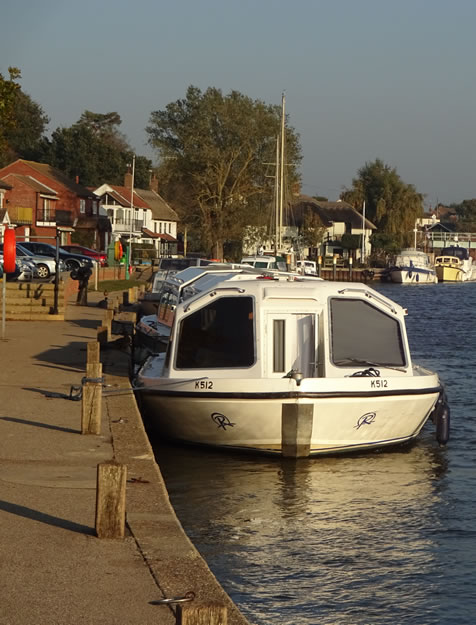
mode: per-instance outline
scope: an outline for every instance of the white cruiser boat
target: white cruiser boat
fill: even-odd
[[[183,291],[175,309],[166,352],[149,357],[138,371],[135,382],[146,418],[165,437],[179,441],[222,448],[305,456],[383,448],[415,439],[430,416],[436,423],[437,440],[443,445],[449,439],[449,411],[438,375],[413,363],[408,344],[404,319],[406,310],[371,288],[293,275],[265,276],[235,273],[223,279],[209,277],[213,284],[194,285],[189,297]]]
[[[386,279],[396,283],[407,284],[416,284],[438,283],[438,278],[435,269],[431,264],[428,255],[424,252],[413,248],[404,249],[396,256],[394,265],[390,267],[384,272]]]
[[[442,249],[440,255],[435,258],[435,266],[438,280],[442,282],[459,282],[472,281],[476,280],[476,265],[471,257],[467,248],[456,246],[452,246]]]

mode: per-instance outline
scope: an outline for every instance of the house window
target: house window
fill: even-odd
[[[98,203],[97,201],[93,201],[92,204],[92,211],[93,215],[99,214],[98,213]]]
[[[84,214],[86,211],[86,201],[84,199],[80,199],[80,213]]]
[[[107,209],[107,215],[112,225],[115,223],[114,218],[115,213],[114,209]]]
[[[48,198],[42,198],[42,212],[39,217],[39,221],[46,222],[54,222],[54,217],[51,200]]]

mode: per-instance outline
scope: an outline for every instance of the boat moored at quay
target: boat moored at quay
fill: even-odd
[[[229,449],[284,455],[311,456],[384,448],[414,440],[430,417],[435,421],[437,440],[444,445],[449,437],[449,410],[439,375],[412,362],[405,326],[405,309],[366,285],[332,282],[304,276],[230,272],[228,276],[211,274],[200,284],[197,280],[188,293],[183,288],[174,304],[173,320],[165,351],[151,356],[138,369],[134,384],[149,424],[167,438],[182,442]]]
[[[435,267],[439,282],[464,282],[476,280],[476,264],[473,260],[467,248],[461,247],[455,245],[442,249],[440,253],[435,259]]]
[[[394,263],[389,267],[385,269],[381,276],[382,281],[389,281],[402,284],[431,284],[439,282],[435,268],[431,263],[428,255],[423,251],[412,248],[408,248],[402,250],[395,258]]]

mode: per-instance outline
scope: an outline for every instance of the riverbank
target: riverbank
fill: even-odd
[[[114,340],[100,351],[106,385],[103,396],[101,432],[98,436],[81,434],[81,402],[68,399],[71,386],[80,384],[85,373],[88,342],[95,340],[106,311],[96,305],[105,296],[101,293],[89,293],[89,306],[66,305],[64,321],[16,321],[7,323],[5,338],[0,344],[3,366],[0,373],[0,488],[2,605],[0,623],[7,625],[45,624],[78,625],[82,624],[107,625],[172,625],[177,622],[175,605],[154,605],[154,601],[195,593],[194,605],[220,604],[227,607],[229,624],[243,625],[247,623],[218,583],[182,529],[175,515],[144,429],[129,382],[127,355]],[[127,465],[126,514],[126,535],[124,539],[106,540],[95,537],[95,520],[97,464],[112,460]]]

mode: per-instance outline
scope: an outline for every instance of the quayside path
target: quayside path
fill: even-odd
[[[90,293],[88,306],[77,306],[72,302],[66,306],[65,321],[7,321],[4,341],[0,339],[0,535],[0,625],[173,625],[180,622],[219,625],[226,620],[205,618],[200,606],[225,608],[228,624],[243,625],[248,623],[223,590],[183,531],[172,508],[129,384],[127,355],[110,342],[100,350],[106,387],[102,399],[101,431],[99,435],[81,434],[81,402],[68,399],[71,386],[80,384],[86,369],[88,342],[95,341],[106,311],[96,305],[102,295]],[[125,537],[117,539],[98,538],[95,525],[98,465],[113,460],[127,466]],[[183,597],[192,592],[195,598],[178,609],[176,604],[154,604],[157,600]]]

